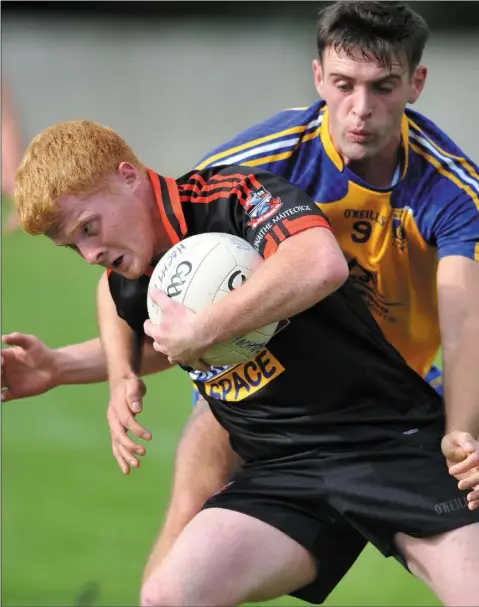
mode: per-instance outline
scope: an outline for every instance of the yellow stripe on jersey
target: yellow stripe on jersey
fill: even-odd
[[[299,145],[294,146],[288,151],[273,155],[259,158],[249,161],[247,161],[240,163],[244,166],[258,166],[286,159],[292,156],[296,149],[304,143],[313,139],[319,135],[321,131],[321,125],[315,131],[306,135],[299,141]]]
[[[257,145],[288,135],[300,133],[306,131],[310,124],[293,127],[244,143],[209,157],[195,167],[197,170],[201,170],[211,163],[226,157],[237,152],[255,147]],[[248,165],[248,163],[240,163],[243,164]],[[253,164],[248,166],[254,166]]]
[[[241,165],[246,166],[258,166],[285,159],[289,158],[294,152],[295,148],[290,149],[292,150],[278,154],[270,156],[263,157],[249,161],[242,162]]]
[[[473,167],[469,164],[465,158],[451,154],[442,148],[429,137],[423,131],[414,121],[409,118],[409,122],[416,130],[420,132],[425,139],[442,154],[449,158],[460,161],[462,167],[466,168],[469,172],[470,176],[475,179],[479,180],[479,176]]]
[[[438,160],[414,144],[410,140],[410,146],[416,153],[424,158],[437,169],[439,173],[440,173],[451,181],[470,196],[479,211],[479,198],[477,194],[467,185],[459,180],[459,178],[454,174],[445,169],[439,160]]]
[[[302,138],[301,143],[303,143],[311,140],[319,136],[319,135],[321,131],[322,125],[318,125],[320,126],[313,132],[306,135]]]
[[[474,261],[479,261],[479,243],[477,243],[475,244],[474,257]]]

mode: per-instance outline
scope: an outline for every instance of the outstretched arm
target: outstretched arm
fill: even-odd
[[[1,360],[2,382],[2,402],[39,395],[61,385],[74,384],[78,385],[103,382],[108,380],[106,358],[100,339],[96,338],[84,342],[55,349],[50,348],[35,336],[18,332],[2,335],[2,343],[8,347],[2,349]],[[146,342],[143,347],[141,375],[148,375],[169,368],[168,362],[154,351],[150,342]]]

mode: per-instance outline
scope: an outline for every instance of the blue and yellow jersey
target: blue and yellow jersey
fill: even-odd
[[[308,193],[329,218],[335,234],[349,262],[351,277],[387,337],[416,371],[425,376],[436,356],[440,343],[436,286],[437,261],[444,256],[459,255],[479,261],[479,172],[477,167],[431,120],[407,108],[402,120],[402,147],[404,154],[400,179],[390,189],[374,189],[346,167],[333,146],[328,130],[328,111],[323,101],[319,101],[310,107],[286,110],[261,123],[250,128],[215,150],[198,164],[198,169],[227,164],[240,164],[267,169],[284,177]]]

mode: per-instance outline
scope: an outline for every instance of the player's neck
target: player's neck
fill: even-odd
[[[148,182],[143,193],[143,199],[148,206],[150,216],[155,236],[155,241],[157,244],[154,254],[155,256],[160,255],[167,251],[170,248],[171,244],[164,227],[159,213],[158,204],[152,187],[149,181]]]
[[[376,156],[357,161],[342,157],[346,166],[368,184],[375,188],[389,188],[393,180],[399,164],[401,161],[400,150],[400,141],[396,140],[389,146]]]

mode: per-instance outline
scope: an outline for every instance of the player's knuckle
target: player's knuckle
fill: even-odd
[[[117,445],[118,445],[122,448],[126,446],[128,444],[127,441],[128,440],[125,433],[123,432],[118,432],[115,438]]]
[[[131,424],[133,417],[126,412],[122,412],[122,413],[119,417],[119,421],[121,425],[125,428],[129,428],[130,424]]]

